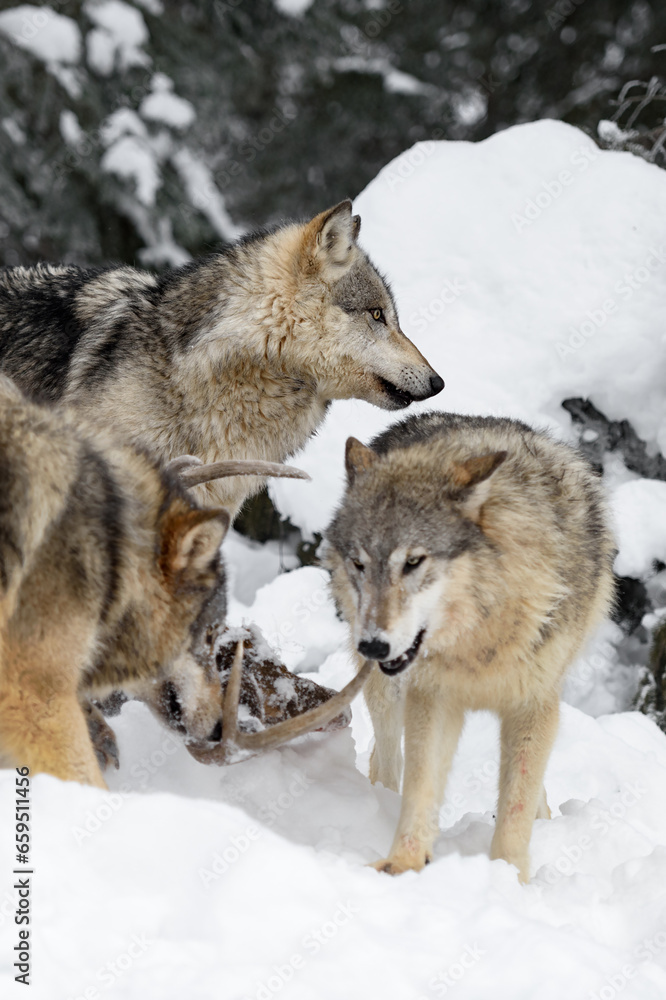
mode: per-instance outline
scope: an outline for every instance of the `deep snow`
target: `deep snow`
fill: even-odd
[[[616,996],[654,1000],[666,996],[666,738],[647,718],[634,713],[606,715],[625,700],[631,681],[613,678],[615,626],[607,624],[568,678],[560,730],[545,781],[554,818],[534,824],[531,885],[522,888],[508,864],[488,861],[498,769],[497,723],[483,712],[469,718],[450,779],[433,865],[392,880],[363,866],[387,852],[398,816],[399,796],[366,780],[372,729],[362,699],[356,701],[351,731],[311,737],[224,770],[200,765],[137,703],[128,703],[116,721],[122,769],[108,776],[111,795],[41,776],[33,780],[33,998],[194,1000],[330,1000],[428,1000],[445,995],[467,1000],[611,1000]],[[629,417],[641,436],[665,448],[663,317],[666,311],[665,173],[628,154],[600,151],[578,130],[550,121],[510,129],[480,144],[422,143],[390,164],[355,202],[363,218],[361,242],[393,282],[404,328],[448,383],[435,406],[468,412],[506,413],[570,435],[569,417],[558,405],[567,395],[589,395],[611,418]],[[234,584],[229,621],[257,620],[289,665],[337,688],[352,676],[343,627],[332,612],[322,570],[307,568],[276,577],[280,557],[275,545],[263,551],[234,535],[224,544]],[[304,531],[322,530],[341,491],[344,441],[349,432],[367,440],[395,417],[360,403],[336,403],[322,432],[297,461],[313,475],[313,484],[279,481],[270,487],[280,506]],[[660,484],[643,483],[615,462],[608,473],[621,547],[617,566],[646,568],[663,549],[666,498]],[[12,948],[17,942],[12,888],[14,773],[0,774],[0,990],[4,998],[24,995],[12,981]]]

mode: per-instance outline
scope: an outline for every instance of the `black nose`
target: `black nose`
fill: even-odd
[[[390,645],[386,642],[376,638],[369,641],[364,640],[358,643],[358,651],[368,659],[382,661],[388,659],[390,649]]]
[[[445,385],[444,381],[438,374],[431,376],[430,381],[431,390],[433,395],[437,394],[443,389]]]
[[[222,721],[218,720],[214,728],[208,737],[208,742],[220,742],[222,735]]]

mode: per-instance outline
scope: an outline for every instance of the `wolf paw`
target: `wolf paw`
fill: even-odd
[[[370,864],[369,866],[380,872],[395,876],[410,870],[417,871],[421,871],[425,865],[429,864],[432,859],[431,855],[427,854],[421,859],[408,859],[388,858],[380,860]]]
[[[112,764],[115,769],[119,769],[119,753],[114,732],[97,708],[88,702],[83,706],[86,717],[90,738],[101,770],[103,771]]]
[[[113,766],[117,771],[119,768],[119,753],[115,736],[110,727],[108,727],[109,733],[94,742],[94,749],[101,770],[104,771],[108,767]]]

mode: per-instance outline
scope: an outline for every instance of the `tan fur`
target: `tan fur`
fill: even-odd
[[[390,410],[439,393],[444,383],[401,330],[391,291],[357,243],[360,220],[351,215],[351,202],[345,201],[304,224],[288,224],[272,232],[255,234],[236,245],[157,278],[127,266],[95,273],[68,267],[11,268],[0,274],[0,368],[30,394],[75,408],[77,412],[149,447],[163,462],[190,453],[209,463],[226,458],[283,461],[303,447],[322,422],[332,399],[359,398]],[[244,499],[263,486],[263,478],[230,479],[197,488],[196,496],[208,505],[224,504],[234,515]],[[374,306],[382,312],[381,322],[371,318]]]
[[[402,812],[390,853],[375,867],[393,874],[422,867],[431,858],[446,781],[467,710],[494,711],[501,719],[501,768],[497,822],[490,855],[516,865],[521,881],[529,880],[529,842],[534,818],[550,816],[542,780],[558,724],[559,694],[565,671],[608,610],[613,590],[611,567],[613,548],[601,486],[580,455],[517,422],[433,414],[405,421],[374,441],[370,449],[347,443],[349,490],[328,532],[333,591],[361,654],[380,659],[382,668],[405,663],[393,677],[376,671],[364,691],[377,737],[370,768],[370,778],[398,792],[402,767],[400,738],[404,727],[405,757]],[[422,630],[421,643],[411,663],[408,651]]]
[[[80,702],[88,694],[104,694],[118,686],[142,696],[164,721],[169,721],[161,702],[164,685],[186,673],[199,686],[183,720],[190,735],[204,739],[221,715],[219,677],[195,680],[201,670],[189,654],[190,630],[207,601],[224,583],[217,553],[230,519],[225,511],[200,510],[171,477],[165,476],[152,458],[62,413],[27,403],[5,378],[0,379],[0,475],[4,490],[0,503],[0,756],[5,763],[105,787]]]

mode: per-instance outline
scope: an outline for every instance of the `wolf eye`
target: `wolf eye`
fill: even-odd
[[[359,572],[363,572],[364,570],[364,564],[361,562],[357,560],[352,560],[354,566]]]
[[[403,569],[403,573],[407,574],[413,571],[417,567],[423,563],[426,557],[423,555],[418,556],[413,556],[406,559]]]
[[[372,317],[375,321],[384,323],[386,326],[386,322],[383,310],[377,307],[369,310]]]

